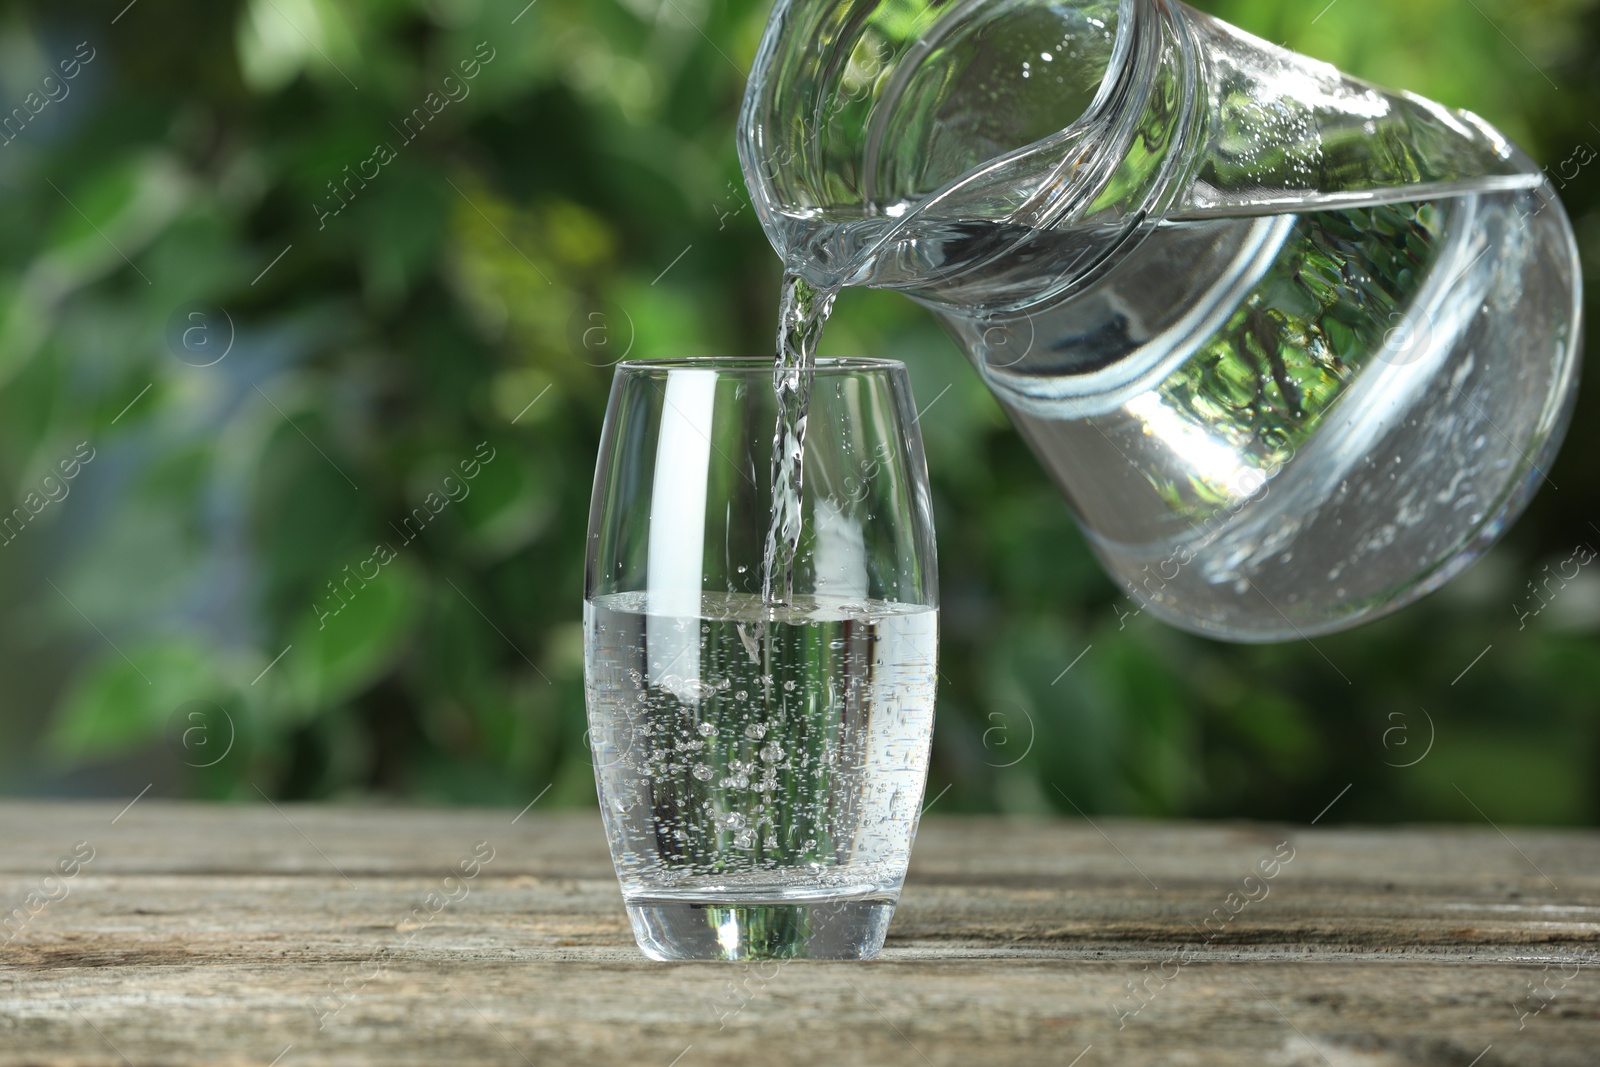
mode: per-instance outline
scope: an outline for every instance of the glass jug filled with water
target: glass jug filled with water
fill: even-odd
[[[805,369],[837,290],[850,284],[899,289],[929,307],[949,329],[1061,489],[1106,568],[1140,604],[1177,625],[1221,639],[1269,642],[1343,629],[1397,609],[1455,577],[1505,532],[1543,480],[1570,418],[1580,364],[1581,277],[1572,227],[1538,165],[1478,116],[1375,87],[1168,0],[778,0],[753,70],[741,120],[740,159],[764,228],[786,264],[778,376],[779,393],[804,394]]]

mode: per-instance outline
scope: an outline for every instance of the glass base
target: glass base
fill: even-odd
[[[874,958],[882,948],[895,906],[893,899],[873,898],[793,902],[640,900],[628,901],[627,909],[639,947],[649,958],[660,961],[697,960],[735,961],[800,959],[857,960]]]

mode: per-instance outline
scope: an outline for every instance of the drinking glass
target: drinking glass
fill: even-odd
[[[923,447],[904,365],[860,358],[816,362],[806,419],[781,423],[771,360],[695,359],[619,364],[611,392],[592,501],[585,589],[585,677],[588,715],[600,804],[624,899],[641,950],[653,959],[870,958],[880,950],[903,882],[925,785],[935,702],[937,623],[936,560]],[[793,570],[783,566],[792,533]]]

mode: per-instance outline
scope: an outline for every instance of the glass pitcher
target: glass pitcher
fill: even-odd
[[[1356,80],[1169,0],[778,0],[753,70],[741,119],[740,160],[764,229],[791,271],[825,294],[848,284],[900,289],[932,309],[953,334],[1065,495],[1104,565],[1136,601],[1173,624],[1239,642],[1289,639],[1346,628],[1398,609],[1454,577],[1499,538],[1537,489],[1568,425],[1580,366],[1581,276],[1572,227],[1538,165],[1477,116]]]

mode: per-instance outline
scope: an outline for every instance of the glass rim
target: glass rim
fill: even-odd
[[[699,356],[675,359],[631,360],[616,363],[617,374],[628,373],[668,372],[699,369],[731,374],[773,373],[776,366],[772,357],[716,356]],[[865,357],[833,357],[815,359],[813,369],[817,375],[905,371],[905,363],[899,360]]]

